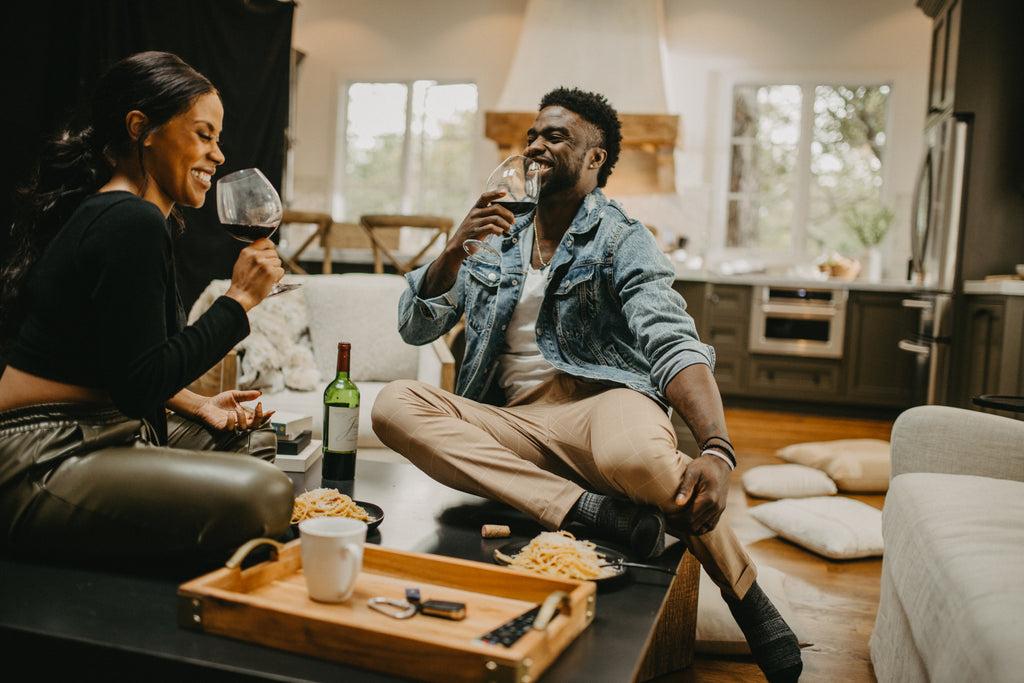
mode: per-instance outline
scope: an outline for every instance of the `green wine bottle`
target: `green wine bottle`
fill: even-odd
[[[360,392],[349,377],[351,345],[345,341],[338,344],[337,373],[335,378],[325,389],[323,397],[324,411],[323,417],[322,476],[324,480],[354,480],[359,418]]]

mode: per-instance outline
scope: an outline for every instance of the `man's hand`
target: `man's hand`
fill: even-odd
[[[468,239],[484,240],[487,236],[507,234],[515,224],[515,216],[509,209],[494,202],[506,193],[502,191],[490,191],[482,194],[454,233],[449,236],[442,252],[428,267],[419,294],[423,299],[431,298],[448,291],[455,284],[461,264],[468,256],[462,245]]]
[[[668,514],[671,525],[690,530],[695,535],[701,535],[715,529],[725,509],[731,471],[728,465],[722,459],[712,456],[703,456],[695,459],[684,470],[682,481],[676,495],[675,502],[678,507],[678,512]]]

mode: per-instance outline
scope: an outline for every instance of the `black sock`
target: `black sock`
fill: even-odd
[[[593,528],[599,533],[618,543],[629,546],[634,553],[643,559],[651,559],[657,557],[664,551],[665,521],[663,515],[655,507],[638,505],[631,502],[585,491],[580,497],[568,515],[567,521],[580,523]]]
[[[802,671],[802,663],[798,640],[769,599],[755,581],[742,600],[738,601],[723,595],[730,610],[745,636],[754,658],[770,683],[796,683]]]

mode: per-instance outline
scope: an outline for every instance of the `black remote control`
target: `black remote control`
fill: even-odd
[[[539,605],[480,637],[478,640],[489,644],[510,647],[532,628],[534,622],[542,606]]]

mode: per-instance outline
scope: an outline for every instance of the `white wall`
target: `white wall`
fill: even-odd
[[[464,79],[477,83],[481,111],[494,109],[505,82],[519,36],[527,0],[302,0],[297,6],[292,45],[306,55],[300,68],[294,137],[294,207],[309,210],[327,210],[332,182],[338,90],[343,81],[365,79]],[[479,118],[480,142],[473,173],[485,180],[497,156],[496,146],[484,138],[482,117]]]
[[[882,79],[893,84],[887,179],[888,200],[897,204],[898,220],[888,246],[887,275],[901,278],[909,252],[909,196],[922,146],[931,22],[908,0],[664,0],[669,110],[682,116],[682,128],[677,151],[677,197],[668,203],[677,218],[666,230],[688,235],[697,249],[720,238],[731,87],[736,79],[763,77]],[[467,78],[478,83],[481,111],[495,109],[510,71],[528,0],[302,0],[296,11],[294,46],[307,55],[300,70],[294,158],[295,208],[326,209],[332,180],[338,85],[344,80],[378,78]],[[484,179],[497,157],[496,147],[484,138],[480,119],[480,143],[474,163],[474,175]],[[626,102],[613,102],[622,112],[639,113]],[[601,37],[595,37],[593,50],[600,49]]]

